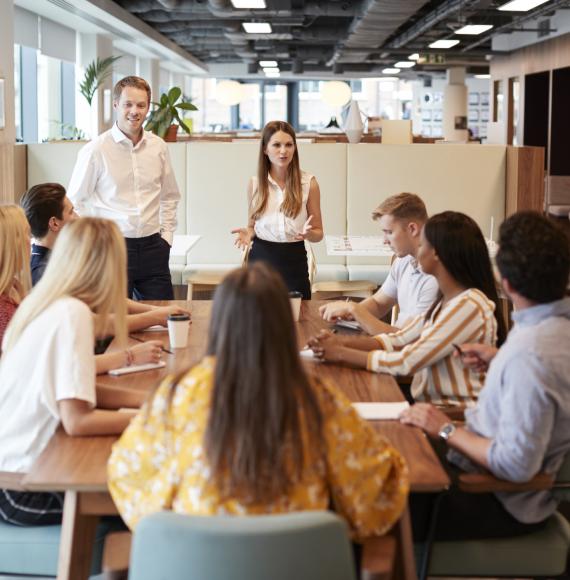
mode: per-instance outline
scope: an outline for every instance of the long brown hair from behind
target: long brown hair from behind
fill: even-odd
[[[258,163],[257,180],[257,189],[251,203],[250,214],[253,219],[258,219],[263,213],[267,205],[269,190],[268,176],[271,168],[271,163],[265,151],[273,135],[281,131],[292,137],[295,148],[291,162],[287,169],[284,199],[280,209],[285,216],[292,218],[296,217],[302,208],[301,173],[295,131],[289,123],[282,121],[271,121],[265,125],[261,136]]]
[[[487,246],[483,235],[477,223],[471,218],[463,213],[451,211],[446,211],[430,217],[424,226],[424,236],[435,251],[439,259],[450,275],[465,288],[477,288],[486,295],[488,299],[495,303],[495,316],[497,323],[497,342],[500,346],[506,338],[506,324],[500,313],[497,285],[493,272]],[[429,318],[440,299],[438,297],[425,316]]]
[[[213,480],[223,496],[237,498],[247,504],[269,502],[286,493],[293,482],[298,480],[308,459],[316,462],[324,450],[323,419],[317,397],[300,361],[296,333],[287,291],[279,275],[264,263],[257,263],[247,268],[241,268],[230,273],[216,291],[211,319],[207,354],[216,357],[211,409],[205,435],[205,448]]]

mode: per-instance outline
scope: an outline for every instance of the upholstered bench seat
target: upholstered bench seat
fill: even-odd
[[[9,574],[55,577],[57,573],[57,569],[61,529],[60,525],[28,527],[22,527],[0,522],[0,575]],[[107,521],[100,524],[98,528],[94,547],[91,574],[99,574],[101,570],[104,540],[107,533],[120,528],[120,522],[115,526],[112,521]]]
[[[499,577],[508,576],[512,577],[559,576],[565,572],[570,544],[570,523],[559,513],[557,512],[550,517],[546,526],[539,531],[514,538],[507,538],[451,542],[437,542],[433,544],[429,572],[429,576],[465,576]]]
[[[369,265],[348,265],[347,267],[349,280],[369,280],[376,283],[380,287],[390,272],[390,264],[383,264],[377,265],[371,264]]]

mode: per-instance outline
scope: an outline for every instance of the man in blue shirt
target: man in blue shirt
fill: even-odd
[[[51,250],[59,233],[64,226],[78,218],[72,203],[67,197],[65,188],[57,183],[43,183],[34,186],[24,193],[20,201],[20,205],[23,209],[30,225],[31,233],[35,240],[31,249],[31,266],[32,284],[35,285],[42,277],[48,262]]]
[[[570,301],[566,295],[570,272],[570,251],[567,237],[556,225],[537,213],[522,212],[509,217],[501,226],[497,261],[503,289],[514,305],[514,326],[500,350],[477,344],[460,345],[464,364],[482,371],[488,370],[485,384],[476,407],[465,412],[465,426],[456,427],[444,413],[429,404],[416,404],[401,416],[402,422],[420,427],[431,437],[444,439],[449,448],[447,460],[465,471],[489,471],[498,478],[516,482],[526,482],[539,472],[556,474],[570,448]],[[438,522],[437,538],[450,540],[471,538],[508,536],[526,533],[541,526],[557,507],[557,501],[549,491],[491,494],[464,494],[454,491],[444,501]],[[469,520],[469,525],[459,525]]]

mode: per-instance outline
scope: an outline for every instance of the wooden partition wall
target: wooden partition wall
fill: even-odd
[[[508,146],[507,151],[505,201],[505,218],[520,210],[531,210],[540,212],[544,211],[544,164],[545,150],[541,147],[518,147]]]

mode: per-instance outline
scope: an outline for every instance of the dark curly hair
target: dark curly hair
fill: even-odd
[[[545,217],[536,212],[526,211],[512,215],[501,224],[499,235],[499,249],[496,260],[501,276],[520,294],[529,300],[539,303],[546,303],[562,299],[565,294],[570,274],[570,245],[567,237],[561,228]]]

